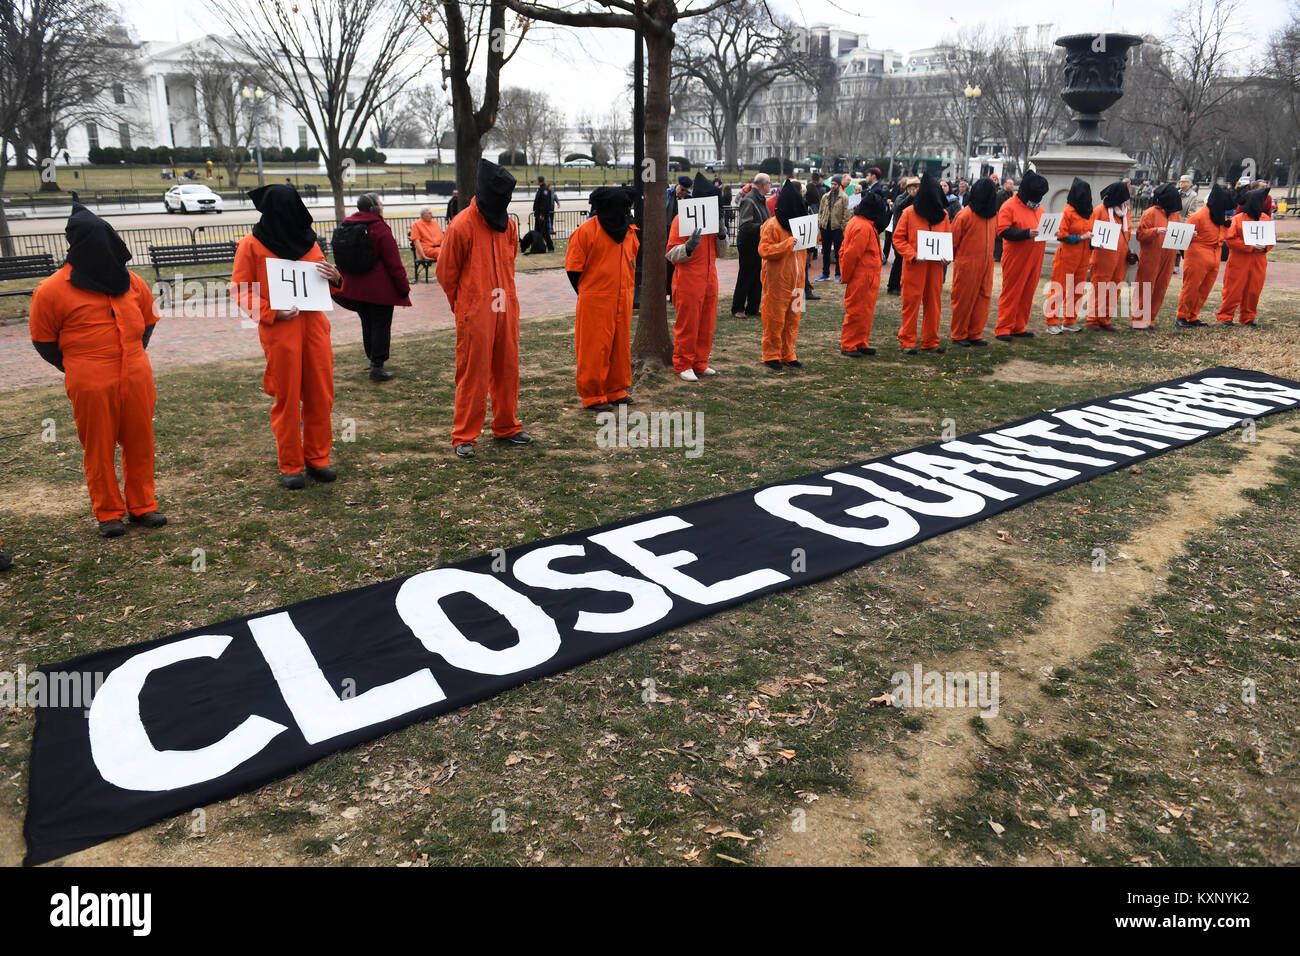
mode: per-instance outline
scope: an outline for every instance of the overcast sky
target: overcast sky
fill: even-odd
[[[1052,22],[1052,37],[1068,33],[1106,30],[1167,35],[1176,25],[1176,16],[1187,0],[1078,0],[1054,4],[1036,0],[1004,0],[986,5],[994,12],[981,16],[912,15],[909,4],[879,0],[772,0],[774,7],[804,26],[829,25],[866,35],[872,48],[891,48],[901,53],[933,45],[963,28],[983,24],[1006,27]],[[602,112],[626,87],[626,71],[631,62],[632,42],[627,32],[616,30],[570,30],[537,25],[523,48],[503,73],[503,84],[544,89],[571,119],[581,112]],[[133,0],[126,15],[142,40],[188,40],[209,32],[220,32],[220,23],[203,2],[183,5],[172,0]],[[1243,70],[1251,54],[1261,50],[1268,36],[1288,19],[1286,0],[1243,0],[1241,9],[1250,11],[1238,28],[1242,32]],[[702,0],[680,0],[681,4],[702,5]],[[240,0],[222,0],[237,6]],[[891,11],[907,11],[904,17]]]

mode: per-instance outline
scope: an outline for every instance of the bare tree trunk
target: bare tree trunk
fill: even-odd
[[[651,179],[645,185],[644,232],[641,237],[644,253],[642,258],[643,284],[636,329],[631,351],[634,361],[667,366],[671,364],[673,344],[667,321],[666,294],[666,262],[664,254],[667,239],[666,204],[666,181],[668,166],[668,119],[671,51],[675,40],[670,26],[662,30],[644,32],[647,49],[647,78],[645,132],[646,155],[652,160],[650,167]]]

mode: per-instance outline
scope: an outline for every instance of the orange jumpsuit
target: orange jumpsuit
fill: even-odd
[[[475,444],[482,430],[489,392],[493,411],[492,430],[495,437],[504,439],[522,431],[522,425],[516,416],[519,384],[518,346],[520,309],[515,287],[514,264],[518,248],[517,230],[513,218],[502,233],[487,225],[474,200],[448,224],[437,266],[437,279],[446,294],[456,321],[456,385],[452,445]]]
[[[803,307],[804,280],[807,257],[802,249],[796,254],[794,236],[780,225],[779,220],[774,216],[766,220],[761,228],[758,252],[762,260],[761,273],[762,294],[760,307],[763,332],[761,349],[763,362],[775,360],[787,363],[797,360],[795,349]]]
[[[917,348],[917,318],[922,316],[920,342],[920,348],[934,348],[939,346],[939,332],[942,308],[942,289],[945,263],[935,260],[917,261],[917,233],[922,231],[939,232],[952,232],[951,223],[946,216],[936,224],[931,224],[920,216],[911,205],[901,215],[893,236],[894,248],[902,258],[901,298],[902,320],[898,338],[903,349]]]
[[[1182,286],[1177,305],[1177,317],[1190,321],[1196,320],[1210,293],[1218,276],[1221,259],[1221,246],[1226,229],[1215,224],[1211,218],[1210,210],[1206,205],[1189,216],[1187,221],[1195,227],[1193,238],[1183,257]]]
[[[576,374],[577,391],[585,407],[613,402],[626,396],[631,383],[630,334],[636,259],[639,242],[635,227],[631,227],[621,243],[616,243],[593,217],[585,221],[570,235],[565,258],[565,269],[582,273],[578,286],[575,324]]]
[[[998,302],[995,335],[1019,334],[1026,331],[1033,300],[1041,276],[1046,244],[1031,237],[1020,241],[1003,239],[1002,270],[1002,286]],[[1036,229],[1043,214],[1043,208],[1031,209],[1016,195],[1002,204],[998,213],[996,230],[999,235],[1008,229]]]
[[[1225,269],[1221,298],[1221,304],[1216,317],[1220,324],[1232,323],[1235,313],[1240,309],[1239,323],[1244,325],[1255,321],[1260,293],[1264,283],[1267,270],[1267,251],[1257,252],[1243,241],[1242,222],[1249,220],[1245,213],[1238,213],[1232,219],[1224,237],[1229,249],[1229,255]],[[1271,215],[1262,212],[1259,221],[1271,221]]]
[[[258,322],[259,337],[266,359],[262,390],[273,399],[270,418],[276,440],[278,467],[282,474],[300,474],[305,466],[328,467],[332,440],[331,414],[334,395],[331,326],[323,311],[302,311],[294,318],[278,322],[270,305],[266,260],[278,257],[250,233],[241,240],[236,251],[231,280],[232,296]],[[315,245],[298,261],[313,262],[325,261],[319,245]],[[259,294],[255,302],[252,297],[254,290]]]
[[[416,246],[417,258],[423,258],[437,260],[443,239],[443,233],[436,219],[427,221],[418,217],[412,224],[410,232],[410,239]]]
[[[708,368],[715,331],[718,311],[717,235],[702,235],[694,253],[684,261],[675,263],[672,275],[672,300],[676,313],[673,361],[674,371],[680,373],[688,369],[701,374]],[[689,236],[682,236],[679,229],[679,217],[674,216],[670,226],[667,250],[686,243]]]
[[[1156,231],[1172,222],[1182,222],[1180,213],[1167,214],[1159,205],[1152,205],[1143,214],[1138,223],[1137,238],[1140,245],[1139,260],[1134,286],[1130,322],[1132,328],[1154,327],[1156,318],[1163,304],[1171,278],[1177,254],[1176,250],[1161,248],[1166,234]]]
[[[137,516],[158,510],[154,479],[155,451],[152,421],[157,397],[151,364],[141,342],[146,326],[156,324],[158,316],[149,284],[131,272],[129,289],[121,296],[113,296],[71,285],[72,265],[66,263],[60,270],[42,281],[31,296],[30,333],[33,342],[56,342],[63,355],[66,393],[71,401],[79,439],[83,447],[84,472],[95,518],[100,522],[124,519],[126,510]],[[119,489],[115,463],[116,446],[122,446],[123,489]]]
[[[1061,242],[1054,253],[1051,276],[1052,290],[1044,301],[1044,314],[1047,325],[1075,325],[1077,321],[1079,300],[1085,289],[1091,251],[1088,239],[1072,244]],[[1091,230],[1091,219],[1083,217],[1073,206],[1067,204],[1057,231],[1057,239],[1062,240],[1069,236],[1079,236]]]
[[[985,218],[978,215],[967,205],[957,215],[953,222],[954,246],[953,278],[950,290],[951,309],[950,322],[950,337],[954,340],[981,340],[987,323],[990,306],[994,268],[993,255],[997,229],[996,216]]]
[[[881,277],[882,255],[879,236],[874,224],[865,216],[853,215],[846,226],[839,253],[842,282],[846,285],[844,296],[845,313],[841,333],[841,350],[852,351],[868,348]]]
[[[1108,250],[1098,246],[1091,248],[1090,278],[1092,299],[1087,316],[1087,325],[1091,328],[1109,327],[1118,310],[1120,289],[1125,281],[1130,234],[1123,227],[1123,216],[1115,220],[1121,227],[1116,250]],[[1100,220],[1111,221],[1107,208],[1100,204],[1094,209],[1091,219],[1093,224]]]

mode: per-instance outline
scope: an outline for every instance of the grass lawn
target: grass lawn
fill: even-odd
[[[1235,432],[1097,479],[815,585],[761,599],[497,697],[326,758],[261,790],[207,808],[205,836],[184,815],[79,855],[84,862],[400,864],[935,862],[1162,864],[1293,863],[1300,683],[1295,636],[1300,630],[1300,423],[1293,412],[1262,421],[1255,444]],[[18,564],[0,578],[0,671],[53,662],[441,565],[476,554],[935,441],[949,417],[961,433],[1223,363],[1300,378],[1300,293],[1265,290],[1262,330],[1171,331],[1143,334],[1040,336],[1031,343],[908,358],[894,348],[899,300],[881,296],[873,338],[881,354],[858,362],[837,354],[840,286],[820,282],[800,332],[801,372],[770,373],[758,363],[758,322],[720,318],[712,380],[691,386],[659,370],[637,373],[638,408],[705,413],[704,455],[686,459],[682,449],[601,449],[573,390],[572,317],[524,325],[520,416],[538,441],[528,450],[483,445],[476,460],[458,461],[449,448],[453,334],[395,339],[390,384],[370,384],[352,347],[336,363],[335,429],[353,419],[357,440],[334,445],[340,481],[293,494],[278,488],[260,361],[203,366],[158,376],[158,485],[169,526],[104,543],[94,535],[68,401],[57,386],[4,393],[0,532]],[[1003,700],[998,717],[873,706],[894,672],[915,664],[1003,672]],[[0,864],[17,862],[33,719],[30,710],[0,711]],[[1109,554],[1117,584],[1093,593],[1095,548]],[[55,419],[57,442],[40,440],[44,418]],[[206,551],[206,571],[192,571],[194,548]],[[647,677],[659,688],[654,703],[641,700]],[[1245,679],[1253,680],[1255,704],[1242,702]]]

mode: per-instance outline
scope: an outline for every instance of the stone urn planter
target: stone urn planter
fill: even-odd
[[[1064,102],[1075,111],[1076,132],[1066,141],[1066,145],[1111,146],[1100,134],[1099,127],[1102,112],[1122,98],[1124,73],[1128,62],[1128,50],[1143,43],[1142,38],[1135,35],[1114,33],[1089,33],[1059,37],[1054,44],[1065,48],[1066,56],[1063,69],[1065,86],[1060,93]]]

